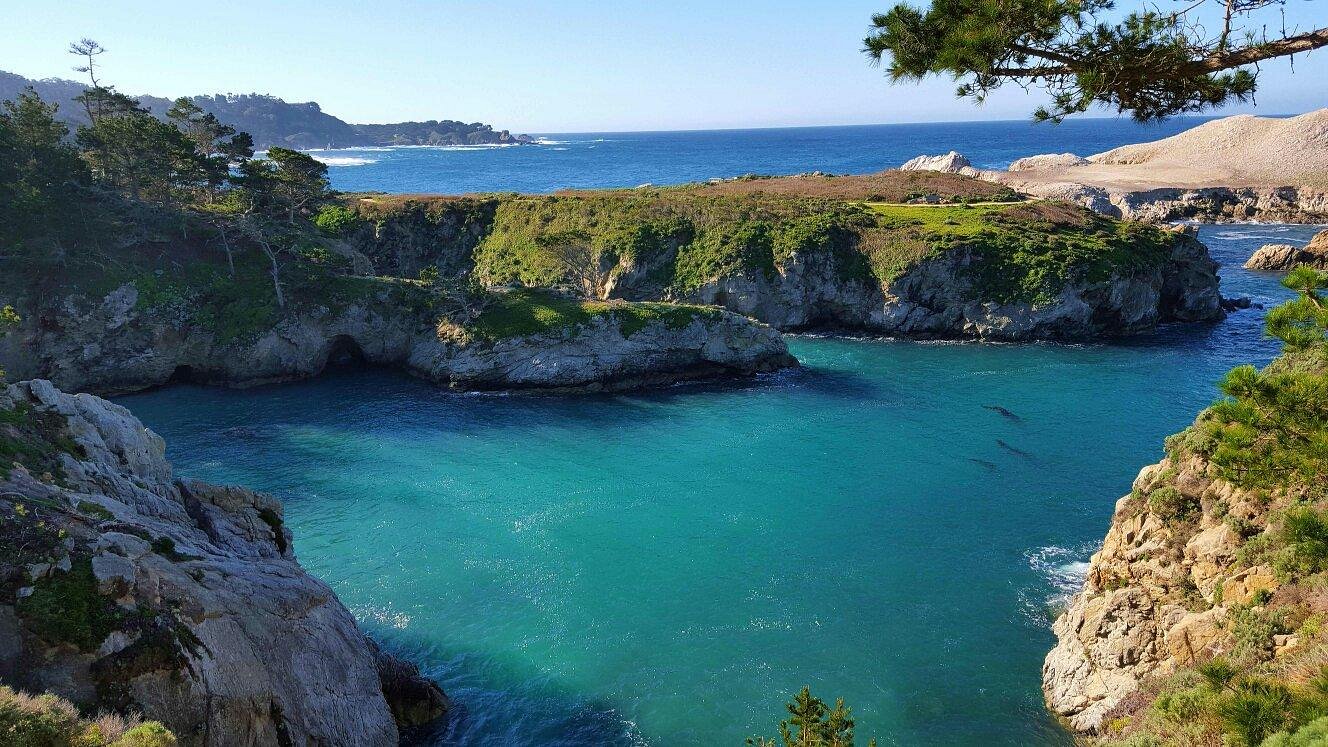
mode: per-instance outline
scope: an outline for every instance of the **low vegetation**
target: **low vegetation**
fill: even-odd
[[[94,651],[110,633],[121,628],[127,614],[111,600],[99,594],[89,558],[81,558],[73,561],[69,572],[53,573],[34,584],[32,595],[18,601],[16,609],[19,615],[29,621],[30,627],[52,644],[68,643],[85,652]]]
[[[79,710],[69,701],[52,694],[34,696],[0,685],[0,743],[14,747],[173,747],[178,743],[173,734],[158,722],[106,713],[87,718],[79,714]]]
[[[499,200],[490,230],[475,250],[476,271],[486,282],[546,286],[567,283],[599,296],[612,282],[631,276],[641,292],[656,296],[683,298],[715,279],[742,274],[773,279],[792,258],[830,255],[840,279],[886,286],[918,263],[954,251],[968,251],[978,259],[968,266],[975,297],[1001,302],[1048,303],[1071,281],[1091,283],[1159,266],[1165,261],[1176,237],[1153,227],[1107,219],[1080,208],[1045,203],[956,205],[916,205],[858,202],[776,192],[718,190],[710,187],[582,192],[546,197],[522,197]]]
[[[652,323],[659,322],[672,329],[684,328],[698,318],[712,318],[724,312],[710,307],[647,302],[633,303],[618,301],[593,301],[569,297],[532,289],[517,289],[496,294],[495,298],[466,331],[482,339],[493,341],[529,335],[555,333],[587,324],[597,318],[607,318],[616,323],[623,336],[630,337]]]

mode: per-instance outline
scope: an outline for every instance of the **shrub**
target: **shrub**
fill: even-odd
[[[340,205],[333,204],[322,207],[314,218],[314,222],[320,231],[330,236],[344,236],[359,227],[364,221],[355,211]]]
[[[1328,516],[1312,507],[1302,506],[1288,509],[1278,538],[1289,548],[1279,559],[1279,569],[1291,576],[1302,576],[1328,569]]]
[[[1169,485],[1165,485],[1150,492],[1148,498],[1149,507],[1152,512],[1167,522],[1182,522],[1194,519],[1198,514],[1200,505],[1197,499],[1187,497],[1174,487]]]
[[[158,722],[143,722],[136,716],[127,718],[112,714],[103,714],[93,719],[83,719],[76,708],[69,701],[51,694],[32,696],[0,685],[0,743],[10,747],[173,747],[178,743],[172,733]]]
[[[33,593],[18,602],[17,613],[28,620],[33,630],[44,639],[53,643],[70,642],[84,652],[95,650],[108,634],[120,626],[123,614],[112,601],[99,595],[89,558],[74,560],[70,572],[54,573],[35,584]]]
[[[1261,747],[1323,747],[1328,746],[1328,718],[1319,718],[1298,729],[1294,733],[1283,731],[1272,735],[1263,741]]]
[[[1229,734],[1245,745],[1254,746],[1259,745],[1265,737],[1282,729],[1290,721],[1293,698],[1289,689],[1281,683],[1260,679],[1249,679],[1237,684],[1233,693],[1219,705],[1218,712]]]

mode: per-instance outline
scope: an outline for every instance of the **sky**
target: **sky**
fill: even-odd
[[[1042,97],[1009,86],[980,107],[956,98],[951,80],[892,86],[860,51],[873,12],[886,11],[890,1],[832,0],[703,1],[567,0],[484,2],[465,0],[232,0],[222,3],[192,3],[175,0],[0,0],[0,69],[31,77],[80,77],[66,48],[77,37],[93,37],[110,51],[101,58],[104,77],[126,93],[169,95],[264,92],[292,101],[318,101],[326,111],[354,123],[450,118],[485,122],[518,132],[544,133],[794,126],[1027,118]],[[1328,105],[1328,50],[1286,60],[1263,66],[1257,106],[1239,106],[1218,112],[1297,113]],[[1287,0],[1287,23],[1305,28],[1328,25],[1328,1]],[[1136,0],[1119,0],[1122,8],[1137,7]]]

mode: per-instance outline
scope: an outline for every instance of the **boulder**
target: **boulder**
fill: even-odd
[[[1306,265],[1319,269],[1328,269],[1328,230],[1317,233],[1305,247],[1298,247],[1288,244],[1267,244],[1256,250],[1243,266],[1247,269],[1266,271],[1288,271],[1299,265]]]
[[[951,151],[946,154],[934,156],[920,155],[906,162],[900,166],[900,170],[907,171],[935,171],[975,176],[978,172],[967,158],[955,151]]]

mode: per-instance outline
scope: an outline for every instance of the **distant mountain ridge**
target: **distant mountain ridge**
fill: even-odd
[[[491,125],[450,120],[377,124],[352,124],[323,111],[317,102],[291,103],[270,95],[252,93],[191,96],[191,100],[202,109],[217,116],[220,120],[252,135],[257,149],[279,146],[298,149],[401,145],[471,145],[514,144],[532,141],[527,135],[514,135],[507,130],[495,130]],[[0,70],[0,100],[11,100],[30,85],[43,99],[59,104],[59,117],[72,125],[86,124],[87,119],[82,107],[73,99],[85,90],[85,85],[76,81],[54,78],[35,80]],[[171,105],[171,99],[147,95],[135,96],[144,107],[161,117]]]

